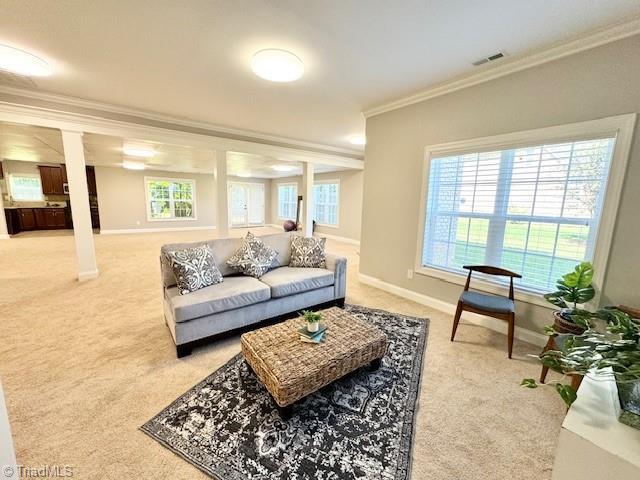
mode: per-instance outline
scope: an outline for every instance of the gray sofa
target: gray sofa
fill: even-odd
[[[241,245],[242,239],[222,239],[207,241],[162,245],[160,258],[163,289],[164,316],[175,343],[178,358],[189,355],[194,346],[226,333],[252,325],[264,320],[290,316],[301,310],[331,305],[344,306],[346,287],[346,258],[326,254],[326,268],[293,268],[288,266],[291,254],[290,232],[259,237],[268,245],[276,249],[278,255],[274,263],[274,268],[258,279],[238,274],[225,263]],[[224,278],[222,283],[210,286],[186,295],[179,294],[171,267],[166,257],[166,252],[197,246],[208,244],[213,252],[217,264]]]

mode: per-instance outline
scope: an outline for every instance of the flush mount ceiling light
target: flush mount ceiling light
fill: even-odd
[[[143,158],[149,158],[154,157],[155,153],[153,149],[148,147],[134,146],[124,146],[123,151],[124,155]]]
[[[366,144],[366,137],[362,135],[354,135],[349,138],[349,142],[353,145],[355,145],[362,146]]]
[[[133,170],[144,170],[146,167],[145,163],[141,161],[123,160],[122,166],[126,169]]]
[[[6,45],[0,44],[0,70],[4,70],[18,75],[29,76],[47,76],[52,74],[51,68],[46,61],[28,52]]]
[[[289,165],[275,165],[271,167],[274,171],[283,172],[287,172],[295,170],[296,167]]]
[[[304,65],[300,58],[288,51],[279,49],[265,49],[254,54],[251,64],[251,68],[256,75],[264,79],[275,82],[290,82],[299,79],[304,74]]]

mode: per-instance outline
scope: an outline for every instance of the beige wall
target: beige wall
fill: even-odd
[[[462,286],[417,274],[411,280],[407,278],[407,270],[413,268],[417,249],[418,212],[420,205],[421,171],[425,146],[430,145],[588,120],[640,111],[640,35],[629,38],[504,77],[367,119],[363,216],[360,273],[451,303],[457,302]],[[640,204],[640,126],[637,126],[616,225],[602,297],[602,303],[640,305],[640,290],[637,277],[640,263],[640,250],[637,245],[640,234],[638,211]],[[517,325],[536,330],[551,321],[550,310],[519,302]]]
[[[339,198],[339,224],[337,228],[318,225],[315,232],[338,236],[359,241],[361,230],[363,171],[359,170],[341,171],[314,175],[316,180],[329,180],[338,179],[340,183]],[[283,183],[297,183],[299,195],[302,189],[302,176],[272,179],[271,208],[271,217],[274,224],[282,225],[283,219],[278,219],[278,198],[277,185]]]
[[[213,175],[169,172],[148,170],[136,171],[110,167],[96,167],[96,178],[101,227],[103,231],[113,230],[207,227],[216,225],[215,180]],[[182,178],[196,180],[196,220],[174,221],[147,221],[144,177]],[[271,197],[271,179],[244,178],[229,176],[227,180],[244,183],[261,183],[265,185],[265,223],[271,223],[270,213]]]
[[[95,167],[101,230],[117,230],[155,228],[183,228],[212,226],[216,225],[215,199],[215,181],[213,175],[180,173],[148,170],[136,171],[110,167]],[[196,186],[196,220],[174,221],[147,221],[144,177],[182,178],[195,180]]]

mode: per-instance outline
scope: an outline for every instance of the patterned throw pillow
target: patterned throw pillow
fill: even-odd
[[[180,294],[184,295],[214,284],[221,283],[223,279],[222,275],[217,266],[214,259],[213,253],[208,245],[204,245],[196,247],[168,252],[166,254],[173,271]]]
[[[233,254],[226,262],[232,268],[248,276],[259,278],[267,272],[271,267],[274,260],[278,254],[276,250],[266,244],[259,238],[248,232],[240,249]]]
[[[326,264],[325,259],[325,248],[326,238],[305,237],[299,236],[293,236],[291,239],[291,258],[289,266],[294,267],[325,268]]]

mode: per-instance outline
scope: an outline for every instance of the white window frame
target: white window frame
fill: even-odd
[[[315,180],[313,185],[326,184],[337,184],[337,203],[336,224],[327,224],[321,223],[316,221],[316,225],[329,228],[340,228],[340,219],[341,199],[340,178],[332,179]],[[313,207],[315,208],[315,198]]]
[[[594,252],[592,261],[595,273],[592,280],[597,292],[591,305],[599,305],[602,286],[604,282],[613,233],[628,162],[636,119],[636,114],[627,114],[594,120],[493,136],[426,146],[422,175],[421,196],[418,221],[418,232],[415,262],[415,273],[437,278],[454,284],[465,285],[467,275],[422,265],[424,232],[425,228],[430,163],[432,158],[517,148],[548,143],[555,143],[584,140],[606,136],[615,136],[615,142],[601,214],[596,234]],[[516,287],[515,295],[518,300],[552,309],[555,309],[539,294]],[[483,278],[477,278],[472,281],[472,287],[490,293],[505,294],[506,286]]]
[[[44,194],[42,190],[42,183],[40,174],[30,173],[12,173],[8,175],[7,187],[9,194],[14,201],[23,202],[41,202],[45,200]],[[11,178],[15,177],[22,177],[35,178],[40,180],[40,199],[27,199],[29,200],[21,199],[16,199],[12,188],[11,179]]]
[[[278,220],[288,220],[287,218],[283,217],[280,216],[280,189],[278,189],[282,186],[291,186],[295,187],[295,191],[296,205],[297,207],[298,187],[298,183],[294,182],[280,182],[278,183],[277,184],[277,216]],[[295,218],[292,219],[295,220]]]
[[[150,222],[195,221],[197,220],[197,210],[196,181],[193,179],[166,177],[158,177],[144,176],[144,185],[147,219]],[[193,217],[187,218],[182,217],[160,218],[152,218],[151,214],[150,203],[151,199],[149,195],[149,190],[148,186],[150,181],[162,181],[186,183],[191,184],[192,192],[192,197]],[[170,200],[170,203],[173,209],[173,200]]]

